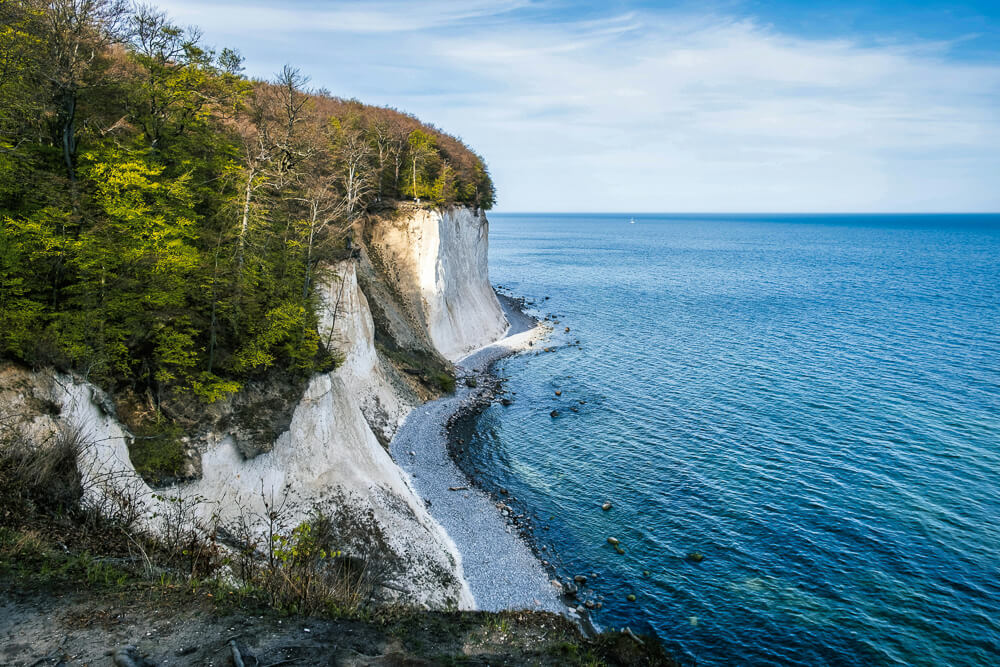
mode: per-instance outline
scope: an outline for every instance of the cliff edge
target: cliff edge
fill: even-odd
[[[460,555],[446,532],[430,515],[407,475],[394,463],[384,447],[413,408],[434,395],[413,359],[442,370],[469,352],[501,337],[509,327],[487,277],[488,223],[483,213],[460,207],[441,210],[404,207],[391,216],[371,219],[364,225],[365,244],[354,257],[322,268],[318,285],[319,332],[328,348],[342,359],[335,370],[313,376],[292,411],[288,426],[263,452],[251,457],[237,446],[232,420],[220,420],[196,442],[201,470],[195,478],[153,490],[138,474],[129,454],[129,444],[137,437],[117,418],[112,397],[77,376],[51,371],[31,372],[9,364],[3,368],[0,410],[40,443],[56,433],[72,431],[83,444],[78,461],[86,502],[114,511],[138,511],[143,528],[154,533],[170,529],[166,522],[179,505],[190,508],[183,520],[198,526],[213,526],[232,536],[247,528],[247,516],[266,517],[280,504],[285,522],[291,527],[319,511],[333,517],[343,551],[380,563],[379,598],[434,608],[473,608],[475,604],[464,577]]]

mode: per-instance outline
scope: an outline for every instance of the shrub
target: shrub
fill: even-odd
[[[261,492],[264,511],[258,514],[241,505],[236,520],[224,532],[234,543],[236,554],[232,564],[234,573],[244,589],[262,593],[272,607],[291,613],[313,614],[318,612],[337,613],[355,611],[370,599],[383,574],[372,555],[355,549],[355,556],[344,551],[348,543],[357,543],[346,534],[357,528],[347,518],[350,512],[341,511],[327,512],[315,505],[306,519],[293,524],[290,496],[287,487],[279,498]],[[377,542],[377,536],[366,529],[367,545]]]
[[[76,433],[61,433],[50,442],[35,445],[8,423],[0,431],[0,520],[5,525],[15,525],[39,514],[64,515],[78,506],[83,490],[80,476],[76,463],[81,444]]]
[[[159,415],[156,419],[142,424],[135,429],[135,437],[129,444],[129,454],[133,465],[141,477],[154,486],[167,483],[182,475],[186,459],[185,448],[182,441],[183,429],[178,425]]]
[[[455,377],[444,371],[441,371],[436,373],[432,376],[434,384],[438,389],[445,393],[453,393],[455,390],[456,382]]]

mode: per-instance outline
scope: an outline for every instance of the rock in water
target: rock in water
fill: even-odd
[[[602,510],[606,511],[610,510],[613,506],[611,502],[606,502],[602,504]]]
[[[559,412],[556,410],[552,410],[550,413],[550,417],[555,418],[559,416]]]
[[[583,575],[577,575],[573,578],[575,582],[581,585],[583,585],[587,583],[587,577]]]
[[[704,560],[704,555],[699,552],[692,552],[686,555],[686,559],[690,562],[699,563]]]
[[[614,546],[618,546],[619,545],[619,541],[617,538],[613,537],[608,537],[607,540],[608,543]]]

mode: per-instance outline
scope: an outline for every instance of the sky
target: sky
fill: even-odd
[[[341,97],[404,110],[460,138],[485,158],[498,189],[498,211],[585,212],[1000,212],[1000,1],[708,0],[689,2],[530,0],[283,0],[163,0],[156,2],[177,24],[201,27],[207,45],[239,49],[249,76],[269,79],[287,63],[299,68],[314,86]]]

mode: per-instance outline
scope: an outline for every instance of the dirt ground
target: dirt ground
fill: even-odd
[[[594,641],[583,638],[571,623],[552,614],[524,612],[500,614],[411,612],[388,618],[365,620],[282,617],[266,610],[246,610],[218,603],[203,592],[124,591],[111,594],[88,592],[49,592],[18,590],[0,581],[0,665],[39,667],[46,665],[239,665],[237,658],[247,667],[275,667],[279,665],[553,665],[576,664],[670,664],[653,659],[632,640],[623,636]]]

